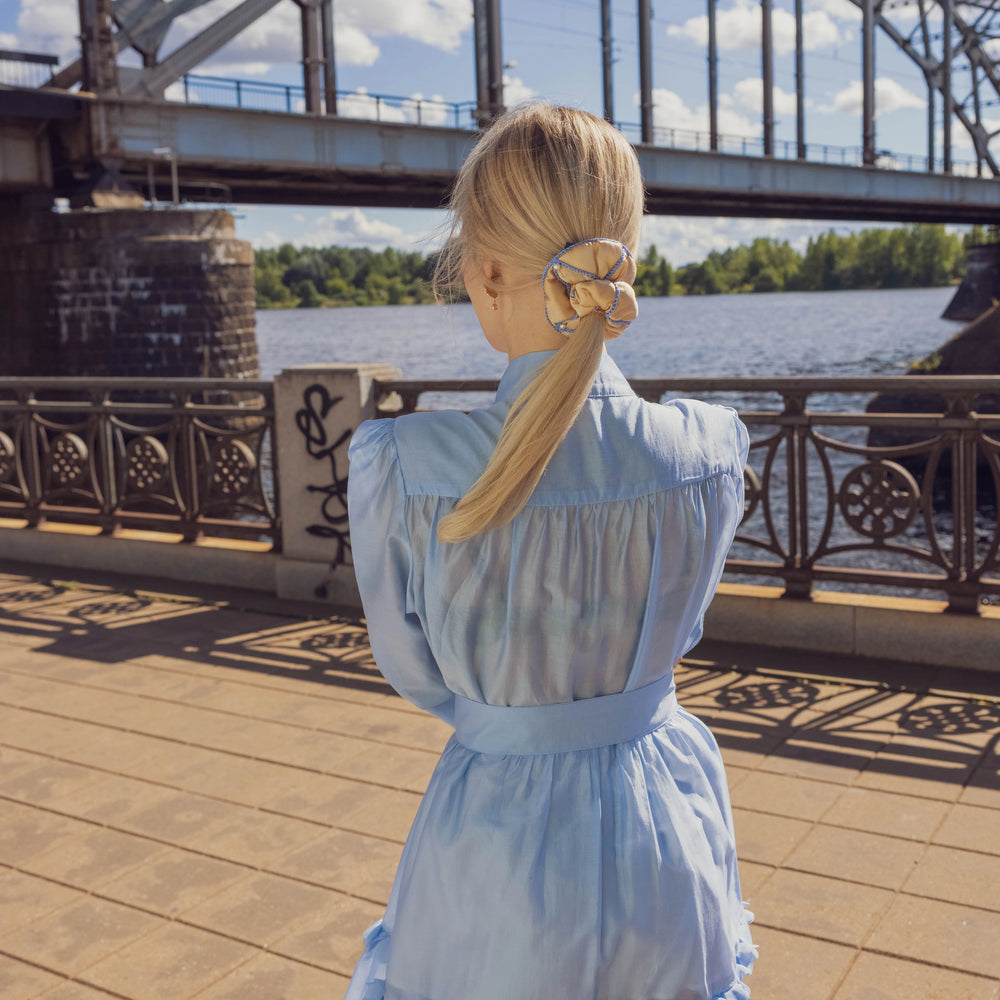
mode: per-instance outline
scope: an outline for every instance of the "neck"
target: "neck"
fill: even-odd
[[[529,353],[561,349],[567,339],[553,328],[546,317],[540,283],[532,283],[532,285],[504,292],[504,300],[501,307],[503,315],[500,319],[506,341],[508,361]]]

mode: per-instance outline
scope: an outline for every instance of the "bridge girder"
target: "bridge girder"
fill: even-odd
[[[958,4],[948,0],[877,0],[874,5],[875,25],[922,70],[928,89],[928,162],[935,162],[934,94],[940,94],[944,111],[945,148],[943,157],[946,173],[950,166],[949,120],[947,104],[951,103],[951,114],[963,125],[972,140],[979,169],[986,167],[994,177],[1000,176],[1000,165],[989,144],[1000,132],[987,126],[983,112],[985,101],[980,87],[984,84],[992,88],[991,106],[1000,98],[1000,64],[990,52],[1000,55],[1000,2],[996,0],[972,0]],[[968,91],[960,100],[954,93],[956,60],[970,76]],[[939,15],[944,25],[950,15],[951,33],[947,40],[937,22]],[[862,12],[870,0],[850,0]],[[917,19],[909,28],[898,22],[911,20],[915,9]],[[899,18],[899,12],[910,11],[911,17]],[[940,51],[935,53],[936,40]]]

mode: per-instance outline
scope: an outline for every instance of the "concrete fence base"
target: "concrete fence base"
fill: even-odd
[[[326,607],[360,608],[350,544],[347,505],[348,443],[361,421],[377,416],[374,379],[397,379],[399,372],[384,364],[314,366],[285,369],[275,380],[275,470],[278,478],[282,545],[279,553],[266,543],[232,541],[216,538],[185,544],[178,535],[124,530],[103,536],[98,528],[49,522],[30,529],[26,521],[0,518],[0,560],[53,567],[64,573],[82,570],[120,573],[143,581],[179,581],[256,591],[286,599],[314,602],[318,614]],[[781,588],[722,584],[706,618],[705,638],[771,647],[1000,672],[1000,608],[986,607],[975,615],[948,613],[944,602],[907,598],[890,598],[821,591],[808,600],[783,598]]]
[[[809,600],[785,599],[781,588],[722,583],[705,618],[705,638],[763,646],[890,660],[909,663],[967,668],[1000,672],[1000,607],[983,607],[978,615],[948,612],[947,602],[913,598],[900,598],[817,590]]]

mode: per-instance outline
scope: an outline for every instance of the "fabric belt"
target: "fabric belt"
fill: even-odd
[[[678,707],[672,675],[667,675],[652,684],[625,692],[556,704],[524,706],[496,706],[455,696],[455,738],[466,748],[479,753],[514,755],[550,754],[599,748],[633,740],[653,731],[668,722]]]

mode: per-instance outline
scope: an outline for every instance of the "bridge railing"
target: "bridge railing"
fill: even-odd
[[[51,76],[53,69],[58,63],[58,58],[53,55],[0,49],[0,85],[29,88],[41,87]]]
[[[449,102],[436,98],[375,94],[363,89],[337,92],[337,115],[350,118],[472,130],[477,126],[473,114],[475,101]],[[294,113],[305,113],[305,91],[303,86],[188,74],[166,91],[168,99],[188,103]],[[672,127],[654,127],[653,146],[706,152],[711,150],[711,138],[708,132]],[[808,162],[855,166],[863,165],[863,146],[841,146],[823,143],[806,143],[805,158]],[[719,133],[715,149],[722,154],[762,157],[764,153],[763,138],[759,136],[741,136]],[[878,168],[918,172],[927,172],[927,156],[882,151],[876,164]],[[779,159],[795,159],[798,155],[798,144],[792,140],[775,140],[773,156]],[[641,127],[638,123],[617,122],[616,126],[634,143],[641,142]],[[975,162],[953,162],[952,173],[971,176],[976,174]],[[943,168],[943,161],[931,165],[939,173]]]
[[[982,601],[1000,601],[1000,377],[903,377],[887,378],[729,378],[629,379],[636,392],[651,402],[679,395],[710,397],[737,407],[751,434],[750,457],[745,475],[746,512],[726,567],[728,573],[784,584],[786,597],[808,597],[814,587],[896,593],[933,592],[946,596],[952,610],[974,612]],[[489,380],[379,381],[378,387],[383,413],[397,415],[415,410],[423,394],[493,392],[498,383]]]
[[[95,525],[108,534],[121,527],[175,533],[188,543],[206,535],[251,539],[269,538],[280,548],[273,447],[274,408],[272,383],[236,380],[120,379],[40,379],[0,378],[0,517],[25,519],[30,527],[48,521]]]
[[[168,90],[166,97],[187,103],[305,114],[305,89],[301,86],[188,74]],[[338,116],[388,122],[471,129],[476,125],[471,114],[476,102],[449,102],[436,98],[410,97],[369,93],[363,89],[337,92]]]
[[[317,593],[331,581],[353,580],[346,502],[346,445],[361,419],[413,412],[423,399],[452,406],[479,405],[469,394],[495,392],[496,380],[401,380],[383,365],[290,369],[272,383],[236,380],[0,379],[0,518],[38,526],[47,521],[97,526],[104,534],[128,527],[169,533],[182,543],[206,536],[264,540],[302,566]],[[975,612],[981,603],[1000,603],[1000,376],[899,376],[888,378],[694,378],[630,380],[640,396],[655,401],[679,395],[702,397],[735,406],[751,432],[745,515],[726,566],[728,573],[752,581],[781,583],[787,597],[807,597],[817,588],[945,597],[953,611]],[[276,466],[276,441],[282,442],[281,470]]]

